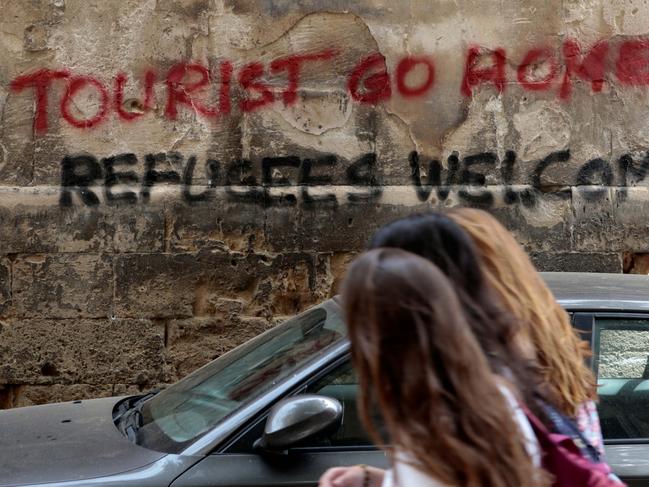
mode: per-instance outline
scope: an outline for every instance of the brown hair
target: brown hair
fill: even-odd
[[[482,258],[484,273],[489,283],[497,292],[503,305],[521,321],[521,334],[533,344],[544,383],[557,407],[567,414],[574,417],[580,404],[596,397],[596,380],[584,360],[590,355],[588,344],[579,337],[571,325],[568,317],[538,273],[527,255],[511,234],[489,213],[477,209],[460,208],[449,210],[448,215],[471,236]]]
[[[522,348],[520,339],[522,324],[500,303],[497,293],[490,286],[483,269],[483,264],[475,244],[468,233],[445,213],[432,212],[423,214],[413,214],[385,225],[376,232],[369,244],[370,248],[390,247],[405,250],[426,259],[435,265],[450,280],[459,299],[464,314],[483,352],[487,355],[493,373],[500,375],[507,375],[515,384],[525,404],[543,421],[547,420],[543,411],[537,407],[537,398],[545,398],[547,392],[541,387],[542,381],[541,373],[533,357]]]
[[[352,355],[360,380],[359,412],[378,444],[383,442],[372,420],[372,406],[377,405],[392,441],[399,450],[408,454],[414,466],[442,483],[472,487],[514,487],[540,485],[543,477],[533,465],[525,449],[511,409],[500,391],[487,359],[462,312],[460,303],[448,278],[429,261],[403,250],[386,248],[368,251],[353,262],[344,281],[342,295],[352,348]]]

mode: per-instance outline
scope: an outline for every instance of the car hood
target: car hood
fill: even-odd
[[[146,465],[164,457],[165,453],[149,450],[132,443],[119,432],[113,422],[112,415],[113,408],[122,398],[99,399],[20,408],[0,411],[0,486],[11,486],[40,483],[80,480],[120,473]]]

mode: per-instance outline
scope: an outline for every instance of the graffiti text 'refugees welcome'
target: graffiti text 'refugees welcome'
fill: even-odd
[[[61,118],[76,128],[89,129],[101,124],[112,110],[123,122],[133,121],[143,116],[155,106],[154,83],[163,81],[166,85],[165,117],[176,120],[179,109],[190,110],[203,117],[212,118],[227,116],[235,109],[245,112],[259,110],[281,100],[287,107],[297,102],[302,70],[307,64],[320,63],[326,74],[326,64],[335,62],[340,53],[332,48],[320,52],[295,54],[277,58],[269,63],[251,62],[236,70],[232,61],[222,59],[212,73],[205,65],[195,62],[182,62],[172,66],[163,77],[150,68],[143,73],[143,91],[134,101],[135,110],[125,108],[125,87],[129,76],[121,72],[114,75],[111,92],[99,78],[62,69],[43,69],[15,78],[10,85],[13,92],[32,92],[34,99],[34,131],[40,135],[48,131],[48,101],[52,86],[60,81],[66,84],[58,105]],[[588,82],[593,93],[602,91],[608,71],[612,71],[621,85],[634,86],[649,85],[649,39],[626,40],[618,44],[615,52],[610,42],[603,40],[587,48],[572,39],[563,41],[560,57],[550,47],[536,47],[529,50],[516,66],[516,80],[523,89],[531,91],[554,91],[559,98],[565,100],[570,99],[574,79]],[[389,99],[395,91],[405,98],[423,97],[430,93],[435,84],[435,62],[433,56],[421,55],[404,57],[398,61],[392,74],[388,72],[384,55],[373,53],[359,61],[346,77],[346,88],[352,99],[359,103],[374,104]],[[470,46],[465,56],[463,76],[460,89],[463,96],[470,97],[474,89],[481,85],[490,85],[502,93],[510,81],[506,76],[507,57],[504,48],[488,49],[478,46]],[[71,109],[82,90],[94,90],[98,99],[97,110],[85,119]],[[244,95],[233,108],[233,94],[235,82]],[[285,85],[278,91],[268,80],[274,77],[281,78]],[[411,76],[416,69],[420,75]]]
[[[338,205],[338,196],[331,192],[313,194],[310,188],[342,185],[353,188],[345,195],[348,202],[372,202],[381,197],[383,190],[376,153],[367,153],[348,163],[342,172],[340,183],[335,183],[331,173],[342,162],[334,154],[322,154],[308,159],[293,155],[266,157],[256,162],[240,158],[225,164],[209,157],[204,164],[204,187],[194,184],[197,156],[186,157],[177,152],[145,154],[142,174],[133,171],[139,161],[135,153],[125,153],[99,159],[91,154],[67,155],[61,162],[61,190],[59,203],[63,207],[74,206],[74,193],[83,205],[93,207],[100,204],[98,193],[103,185],[104,201],[108,204],[127,204],[148,203],[153,186],[161,185],[177,185],[181,187],[182,199],[189,204],[211,200],[217,187],[224,187],[229,201],[256,204],[264,207],[277,206],[292,206],[298,203],[298,192],[304,206]],[[504,202],[509,205],[516,204],[533,207],[541,195],[550,193],[563,198],[570,198],[570,187],[546,187],[542,181],[544,174],[558,164],[562,165],[570,161],[570,151],[563,150],[551,153],[534,164],[523,177],[522,185],[513,183],[518,154],[508,150],[501,161],[493,151],[461,156],[456,151],[449,155],[445,165],[439,160],[422,157],[416,150],[409,154],[404,169],[419,201],[428,201],[434,192],[437,199],[443,202],[448,198],[451,190],[455,188],[462,203],[489,208],[497,199],[487,184],[487,174],[498,180],[495,185],[503,189]],[[594,187],[582,195],[588,201],[606,196],[606,189],[615,185],[621,188],[638,184],[649,176],[649,152],[639,157],[631,154],[623,154],[614,164],[600,158],[589,160],[578,168],[574,181],[565,184]],[[289,191],[282,194],[272,194],[270,188],[283,188]],[[180,172],[172,168],[184,168]]]

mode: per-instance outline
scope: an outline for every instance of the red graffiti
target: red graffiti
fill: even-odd
[[[570,98],[572,86],[572,73],[576,74],[580,79],[591,82],[591,89],[595,92],[600,92],[603,87],[605,75],[605,62],[609,47],[608,41],[601,41],[595,44],[587,54],[579,61],[582,54],[581,48],[577,41],[568,38],[563,45],[563,54],[566,65],[563,81],[560,90],[560,98],[565,99]]]
[[[27,88],[34,88],[36,96],[35,111],[33,127],[35,133],[43,133],[47,131],[48,127],[48,116],[47,112],[48,106],[48,93],[52,81],[65,78],[71,76],[68,70],[58,70],[54,71],[46,69],[42,69],[28,75],[20,76],[12,81],[10,86],[13,91],[20,92]]]
[[[153,90],[155,79],[155,74],[151,69],[145,72],[145,93],[144,102],[138,105],[141,107],[141,111],[126,111],[123,106],[124,102],[124,87],[128,79],[126,73],[118,73],[115,78],[114,89],[115,96],[114,103],[115,110],[120,118],[127,121],[134,120],[144,115],[145,112],[151,109],[153,101]]]
[[[210,77],[208,69],[199,63],[180,63],[173,66],[170,70],[167,76],[166,82],[168,90],[167,95],[166,113],[167,117],[173,120],[177,118],[178,109],[177,104],[186,105],[196,112],[208,117],[214,117],[218,115],[218,110],[206,106],[200,101],[190,95],[193,93],[210,86]],[[192,81],[186,78],[192,78],[193,73],[199,77]]]
[[[97,125],[103,121],[108,111],[110,101],[108,93],[103,84],[96,79],[89,76],[76,76],[71,78],[61,102],[61,113],[64,119],[73,126],[80,128],[91,128]],[[70,112],[70,105],[73,101],[74,96],[82,89],[87,86],[92,86],[99,93],[100,99],[100,108],[94,116],[88,119],[78,119]]]
[[[468,97],[472,95],[473,87],[477,86],[483,83],[493,83],[499,92],[504,91],[506,82],[505,71],[505,66],[506,58],[504,49],[498,48],[493,51],[486,52],[481,48],[477,46],[471,46],[469,50],[466,60],[464,75],[462,82],[461,89],[462,94]],[[479,64],[482,60],[483,54],[490,55],[493,64],[489,67],[479,67]]]
[[[632,40],[623,42],[620,47],[618,59],[616,65],[616,73],[617,77],[622,84],[636,86],[649,85],[649,40]]]
[[[248,98],[241,100],[240,107],[243,112],[250,112],[261,108],[266,105],[268,105],[274,101],[274,95],[269,85],[260,80],[264,75],[264,67],[262,63],[258,62],[254,62],[245,66],[239,74],[239,84],[246,90],[256,92],[260,95],[256,98]]]
[[[329,49],[319,53],[303,55],[294,55],[272,61],[270,67],[271,73],[278,73],[283,71],[287,72],[288,85],[282,94],[283,101],[285,105],[289,106],[297,101],[297,90],[299,85],[301,69],[304,64],[308,62],[331,60],[335,55],[334,50]]]
[[[10,84],[11,91],[20,94],[30,88],[34,102],[33,129],[37,135],[48,131],[49,99],[60,81],[65,86],[59,101],[59,116],[72,126],[82,129],[90,129],[102,123],[113,110],[117,119],[127,122],[137,121],[151,112],[156,103],[154,86],[157,82],[166,84],[165,116],[174,121],[182,109],[209,119],[229,116],[235,108],[244,113],[264,109],[279,101],[289,107],[297,102],[305,73],[309,73],[308,81],[313,82],[312,73],[323,71],[323,78],[333,72],[331,64],[341,52],[329,48],[313,53],[302,53],[279,57],[269,62],[253,61],[236,69],[233,60],[222,60],[212,69],[198,62],[181,62],[172,66],[165,75],[157,76],[152,69],[143,71],[143,90],[134,97],[131,103],[135,110],[125,106],[125,90],[130,76],[120,71],[113,77],[111,93],[98,77],[73,73],[65,69],[42,69],[15,78]],[[491,88],[502,94],[513,83],[526,90],[553,93],[564,101],[571,99],[575,81],[584,81],[594,94],[601,92],[607,79],[616,78],[622,86],[649,86],[649,39],[637,38],[618,42],[614,47],[605,39],[585,48],[573,39],[567,39],[558,47],[536,46],[528,50],[521,59],[509,59],[504,47],[489,48],[470,45],[462,62],[464,67],[460,88],[461,96],[471,97],[476,89]],[[397,96],[407,99],[434,95],[437,74],[434,56],[425,54],[407,55],[389,64],[381,53],[369,53],[350,68],[343,80],[350,98],[357,103],[374,105]],[[85,119],[73,109],[81,95],[93,91],[99,107]],[[235,100],[234,93],[244,95]]]
[[[374,104],[391,97],[391,88],[389,75],[388,75],[384,56],[379,53],[374,53],[361,61],[351,73],[348,79],[348,89],[350,94],[353,99],[359,102],[364,103]],[[361,81],[363,84],[363,90],[361,90]]]
[[[219,92],[219,110],[222,115],[228,115],[231,111],[231,80],[233,72],[233,64],[229,61],[223,61],[220,66],[220,80],[221,84]]]
[[[433,85],[435,77],[435,70],[433,60],[424,56],[408,56],[399,62],[396,69],[396,74],[397,88],[400,94],[406,97],[413,97],[420,96],[427,92]],[[406,78],[409,73],[419,65],[422,65],[426,67],[427,76],[426,80],[418,87],[411,87],[406,84]]]
[[[520,84],[526,89],[534,91],[540,91],[548,89],[551,83],[556,77],[558,70],[558,63],[551,50],[546,48],[541,49],[533,49],[529,51],[517,69],[517,78]],[[530,79],[530,69],[543,64],[548,64],[548,72],[543,79]]]

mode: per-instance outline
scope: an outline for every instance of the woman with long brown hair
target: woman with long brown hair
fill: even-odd
[[[603,442],[594,400],[596,396],[596,381],[586,362],[590,352],[588,344],[579,337],[570,323],[569,316],[558,303],[525,252],[510,232],[491,215],[483,210],[464,208],[448,210],[448,216],[457,223],[470,235],[481,257],[485,276],[489,284],[496,292],[501,302],[521,323],[519,340],[531,347],[535,359],[541,368],[542,383],[553,399],[554,405],[566,415],[575,419],[580,429],[590,443],[603,454]]]
[[[378,443],[382,440],[375,428],[370,411],[375,404],[378,408],[392,443],[395,482],[402,486],[520,487],[546,485],[545,477],[532,461],[534,441],[524,417],[516,414],[516,401],[506,380],[493,373],[494,364],[484,354],[452,285],[442,272],[429,261],[400,249],[377,249],[364,254],[353,263],[343,284],[342,297],[352,350],[352,356],[360,381],[360,407],[362,418]],[[384,485],[392,481],[389,474]]]

